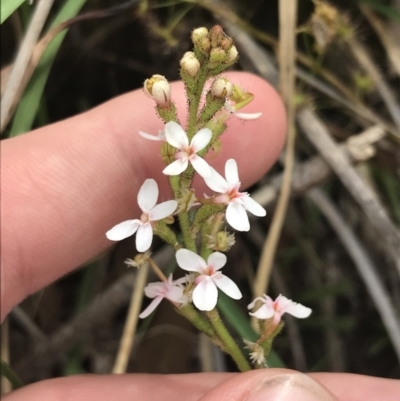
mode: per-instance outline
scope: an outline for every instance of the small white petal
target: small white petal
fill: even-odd
[[[148,317],[156,308],[161,302],[163,298],[162,296],[159,296],[155,298],[148,306],[139,316],[139,318],[143,318],[141,319]]]
[[[253,313],[250,312],[249,314],[259,319],[268,319],[274,316],[275,312],[275,311],[273,308],[266,304],[263,304],[258,310]]]
[[[159,193],[158,186],[154,179],[146,179],[139,191],[138,196],[138,202],[139,206],[143,212],[148,212],[156,205]]]
[[[172,176],[178,175],[184,171],[185,171],[188,165],[188,160],[178,159],[164,168],[163,173],[166,175],[174,175]]]
[[[228,191],[229,190],[227,181],[214,169],[212,168],[212,175],[209,177],[204,177],[207,186],[214,191],[218,193],[224,193]]]
[[[262,114],[261,112],[255,113],[241,113],[235,112],[234,114],[237,118],[245,120],[255,120],[259,118]]]
[[[213,266],[214,268],[214,270],[218,270],[222,268],[226,263],[227,259],[226,255],[220,252],[214,252],[208,257],[207,264]]]
[[[199,152],[200,151],[206,147],[209,143],[211,139],[212,135],[212,131],[211,130],[207,128],[203,128],[194,135],[191,141],[190,145],[195,153]]]
[[[291,300],[280,294],[276,300],[277,306],[278,304],[277,308],[281,315],[285,313],[291,314],[293,316],[297,318],[306,318],[311,315],[312,310],[309,308],[299,303],[294,302]]]
[[[217,287],[227,295],[232,298],[235,299],[239,299],[243,298],[241,292],[236,284],[233,280],[224,275],[219,275],[219,277],[217,278],[212,277]]]
[[[168,143],[174,147],[178,149],[180,149],[185,148],[189,146],[189,142],[188,137],[186,133],[182,127],[178,124],[176,122],[170,121],[165,126],[165,136]]]
[[[261,217],[266,216],[266,210],[257,202],[249,196],[247,196],[242,198],[242,201],[245,208],[247,210],[254,215],[257,216]]]
[[[109,240],[115,241],[119,241],[129,237],[134,234],[137,230],[140,224],[140,220],[134,219],[136,220],[129,220],[118,224],[108,231],[107,231],[106,235]]]
[[[154,298],[158,296],[162,296],[162,293],[163,295],[165,285],[164,282],[153,282],[155,283],[151,283],[147,284],[144,290],[145,295],[150,298]]]
[[[196,272],[203,273],[204,268],[208,267],[206,263],[202,257],[191,251],[186,249],[181,249],[176,252],[176,259],[178,264],[183,270]]]
[[[159,204],[157,205],[151,210],[150,215],[150,221],[157,221],[165,218],[169,216],[173,213],[174,213],[178,205],[178,204],[175,200],[171,200]]]
[[[190,157],[190,161],[193,167],[200,176],[204,178],[209,177],[211,177],[212,173],[211,167],[209,165],[204,159],[197,155],[194,155]]]
[[[209,311],[215,308],[218,298],[218,291],[216,286],[214,282],[208,277],[200,282],[195,288],[192,294],[192,299],[194,304],[199,310],[204,311]]]
[[[230,159],[226,161],[225,168],[225,174],[226,180],[230,186],[235,186],[240,182],[238,173],[238,169],[236,161],[234,159]]]
[[[140,226],[137,232],[136,237],[136,247],[138,251],[139,252],[143,252],[147,251],[150,247],[152,242],[153,236],[153,231],[152,227],[150,223],[145,223]]]
[[[257,301],[262,301],[260,302],[266,303],[266,298],[268,297],[264,295],[263,297],[256,297],[247,307],[248,309],[252,309],[255,305]],[[272,303],[272,300],[271,301]]]
[[[235,229],[239,231],[250,231],[250,226],[247,214],[242,204],[237,202],[233,202],[228,205],[226,212],[226,219],[229,224]]]
[[[172,285],[174,286],[169,286],[168,290],[165,296],[167,299],[173,302],[180,303],[182,302],[183,294],[183,288],[178,286],[179,285]]]
[[[154,135],[146,133],[142,131],[139,131],[139,134],[144,138],[149,139],[147,140],[157,141],[161,141],[166,140],[160,135]]]

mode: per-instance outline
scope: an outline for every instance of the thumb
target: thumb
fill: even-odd
[[[337,401],[337,398],[332,395],[329,391],[307,375],[299,372],[285,369],[265,369],[249,372],[235,376],[223,382],[215,387],[203,397],[199,401],[288,401],[292,400],[299,401]]]

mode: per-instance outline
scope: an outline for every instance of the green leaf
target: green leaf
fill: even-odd
[[[253,342],[257,340],[258,336],[252,327],[248,318],[233,300],[221,292],[219,292],[218,307],[222,315],[226,321],[230,326],[234,329],[238,336],[245,338]],[[267,361],[268,367],[285,367],[285,365],[281,359],[275,351],[271,351]]]
[[[42,57],[30,81],[27,86],[15,113],[11,128],[10,137],[16,136],[30,130],[32,126],[39,107],[42,95],[54,60],[68,30],[65,30],[57,35],[49,45]],[[57,26],[61,23],[76,16],[87,0],[68,0],[64,4],[51,24],[50,29]]]
[[[1,9],[0,18],[1,24],[16,10],[18,9],[25,0],[1,0]]]

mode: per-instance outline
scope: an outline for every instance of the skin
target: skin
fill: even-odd
[[[161,174],[163,164],[158,156],[159,144],[143,139],[137,134],[138,130],[156,134],[164,125],[154,116],[154,103],[139,90],[116,98],[88,112],[19,137],[3,141],[1,149],[2,167],[1,173],[2,189],[1,316],[2,320],[13,307],[29,295],[59,278],[111,245],[104,233],[117,223],[138,216],[139,211],[136,200],[138,190],[146,178],[154,178],[160,186],[160,201],[170,198],[166,177]],[[111,400],[168,400],[198,401],[244,400],[243,389],[257,387],[258,383],[273,374],[282,373],[295,374],[290,371],[270,369],[243,374],[221,373],[209,373],[178,375],[138,375],[103,376],[89,375],[54,379],[32,384],[5,397],[6,401]],[[225,75],[255,95],[255,100],[243,111],[248,112],[263,111],[262,117],[256,121],[246,122],[233,118],[229,121],[229,132],[223,136],[223,149],[218,155],[211,155],[207,159],[212,166],[222,173],[225,160],[232,157],[237,161],[243,188],[257,181],[275,162],[284,144],[285,122],[284,109],[276,92],[262,79],[246,73],[230,73]],[[310,375],[331,391],[341,401],[364,401],[366,393],[370,401],[392,401],[400,392],[399,381],[346,374],[331,374],[319,373]],[[181,112],[180,119],[184,122],[186,106],[181,83],[173,83],[173,98]],[[197,185],[199,191],[205,189],[200,180]],[[231,396],[225,397],[228,387]]]

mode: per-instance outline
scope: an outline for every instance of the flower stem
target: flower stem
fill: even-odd
[[[225,349],[227,353],[229,353],[234,360],[238,367],[241,372],[245,372],[251,370],[251,367],[239,348],[234,339],[233,339],[223,323],[216,308],[206,313],[211,323],[223,344]]]

